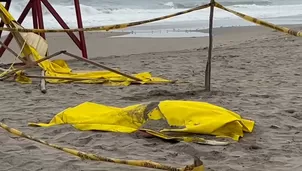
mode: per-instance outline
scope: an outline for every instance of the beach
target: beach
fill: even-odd
[[[15,82],[0,82],[0,102],[1,122],[35,137],[58,145],[113,158],[149,160],[177,167],[181,167],[192,164],[193,160],[187,152],[194,150],[200,157],[207,171],[259,171],[268,170],[281,171],[302,169],[301,160],[302,122],[300,102],[302,98],[301,82],[302,61],[300,60],[302,39],[258,26],[214,28],[214,43],[212,65],[212,92],[204,92],[204,78],[208,49],[208,37],[154,38],[113,37],[127,34],[122,32],[100,33],[86,33],[87,48],[90,59],[110,67],[117,68],[128,74],[149,71],[154,76],[180,81],[173,84],[157,85],[106,86],[98,84],[47,84],[47,94],[41,94],[39,84],[39,79],[34,79],[33,84],[22,84]],[[251,133],[247,133],[239,142],[224,146],[208,146],[182,142],[176,143],[165,142],[156,138],[146,138],[133,135],[106,132],[88,131],[79,131],[69,125],[64,125],[46,128],[27,126],[29,122],[40,122],[47,123],[59,112],[87,101],[113,106],[124,107],[129,105],[158,100],[188,100],[208,102],[239,113],[242,117],[256,121],[255,130]],[[87,161],[60,151],[14,135],[0,128],[0,170],[16,171],[21,170],[48,170],[84,171],[109,170],[153,170],[101,162]],[[64,34],[48,33],[47,38],[49,45],[49,54],[63,49],[75,54],[80,54],[73,42]],[[98,70],[99,68],[78,61],[70,60],[65,56],[61,56],[56,59],[68,59],[69,66],[76,70]],[[1,59],[0,63],[12,63],[12,58],[7,51]],[[300,25],[289,25],[298,31],[302,29]],[[12,44],[12,49],[17,49],[16,45]]]

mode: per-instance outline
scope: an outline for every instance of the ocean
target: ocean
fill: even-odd
[[[209,3],[209,0],[80,0],[84,27],[123,23],[148,19],[177,12],[194,7],[198,5]],[[297,24],[302,23],[302,0],[236,0],[218,0],[216,1],[227,7],[254,17],[262,19],[279,24]],[[159,28],[172,29],[178,28],[189,29],[203,29],[208,27],[209,9],[205,9],[184,15],[146,25],[146,27],[137,27],[142,29],[155,30]],[[74,28],[78,25],[76,23],[75,10],[73,4],[73,0],[48,0],[64,19],[70,27]],[[234,15],[218,9],[215,12],[215,18],[214,26],[217,27],[255,25],[243,20]],[[21,12],[28,0],[13,0],[11,12],[16,19],[19,16]],[[49,13],[46,8],[43,8],[45,27],[50,28],[60,28],[59,24],[56,21]],[[23,25],[26,27],[32,27],[31,17],[29,14]]]

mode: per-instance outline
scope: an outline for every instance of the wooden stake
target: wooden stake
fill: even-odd
[[[209,43],[208,54],[208,58],[206,67],[205,78],[205,90],[207,91],[211,91],[211,60],[212,56],[213,42],[213,22],[214,12],[215,0],[211,0],[210,14],[209,23]]]
[[[7,70],[4,68],[0,67],[0,71],[5,72]]]
[[[41,87],[41,91],[43,94],[47,93],[46,86],[46,82],[44,78],[42,78],[41,81],[40,85]],[[41,76],[44,77],[45,77],[45,72],[43,69],[41,72]]]
[[[10,52],[16,57],[18,56],[18,54],[10,48],[7,46],[1,41],[0,40],[0,45],[1,45]]]
[[[12,70],[5,75],[4,77],[0,77],[0,81],[4,81],[6,79],[10,77],[15,73],[18,71],[27,69],[37,65],[38,64],[44,61],[59,55],[60,54],[62,54],[67,51],[64,50],[62,51],[60,51],[53,54],[49,56],[45,57],[42,58],[36,61],[33,61],[30,65],[26,65],[22,66],[21,67],[14,70]]]
[[[25,74],[24,76],[28,77],[29,78],[47,79],[51,79],[64,80],[75,81],[79,81],[92,80],[91,78],[75,78],[55,76],[56,77],[52,76],[45,76],[35,75],[31,75]],[[108,81],[103,78],[94,78],[93,81],[94,80],[106,81]],[[153,82],[149,83],[146,84],[157,84],[161,83],[164,84],[166,83],[158,82]],[[120,80],[109,80],[112,82],[124,82],[123,80],[119,81]],[[136,84],[140,84],[140,81],[133,81],[132,83]],[[177,81],[173,81],[169,82],[170,85],[170,83],[174,83]]]
[[[105,66],[96,62],[90,60],[79,56],[77,56],[68,52],[65,52],[64,54],[77,59],[80,60],[84,61],[91,64],[105,69],[115,73],[126,77],[132,79],[136,81],[143,81],[140,79],[132,76],[118,71],[111,68]]]
[[[54,76],[56,77],[52,76],[48,76],[42,75],[43,76],[33,75],[29,75],[25,74],[24,76],[28,77],[29,78],[34,78],[45,79],[43,80],[48,79],[52,79],[65,80],[74,81],[78,81],[91,80],[91,78],[74,78],[66,77]],[[99,79],[96,78],[95,80],[104,80],[103,78],[99,78]]]
[[[27,65],[21,67],[16,69],[9,72],[3,77],[0,78],[0,81],[2,81],[8,78],[16,72],[20,70],[22,70],[33,67],[34,66],[41,62],[42,62],[56,56],[60,54],[64,54],[79,60],[81,60],[96,66],[106,69],[110,71],[126,77],[134,80],[139,82],[142,81],[142,80],[133,76],[129,75],[126,74],[113,69],[105,66],[96,62],[92,61],[88,59],[77,56],[68,52],[64,50],[55,53],[51,55],[40,59],[36,61],[33,61],[31,64]],[[40,76],[33,76],[36,78],[44,78],[46,77]],[[61,79],[70,80],[72,79],[64,78],[58,78]],[[87,79],[81,79],[81,78],[77,80],[85,80]],[[74,79],[72,80],[76,80],[77,79]]]
[[[1,41],[0,40],[0,45],[3,45],[1,46],[5,48],[3,49],[6,49],[10,52],[16,57],[18,57],[18,59],[22,61],[24,64],[26,62],[22,57],[18,56],[18,54],[10,48],[7,46]]]

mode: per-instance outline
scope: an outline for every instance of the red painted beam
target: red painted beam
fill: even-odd
[[[9,0],[5,1],[6,5],[5,3],[5,7],[8,11],[9,9],[11,4],[11,0]],[[4,23],[1,19],[0,27],[4,27]],[[0,30],[0,38],[2,36],[2,32],[4,31]]]
[[[37,10],[36,2],[39,0],[32,0],[32,5],[33,3],[32,8],[32,13],[33,23],[33,27],[36,29],[38,29],[39,26],[38,25]]]
[[[49,0],[41,0],[45,6],[49,11],[55,18],[61,26],[65,29],[69,29],[69,27],[67,25],[56,11],[48,1]],[[77,37],[76,37],[74,33],[70,32],[67,32],[67,33],[74,42],[78,47],[79,48],[81,48],[80,42]]]
[[[78,26],[78,28],[83,28],[83,24],[82,19],[80,5],[79,0],[74,0],[75,7],[77,20]],[[88,57],[86,44],[85,39],[84,32],[82,31],[80,31],[79,34],[81,46],[82,56],[87,59]]]
[[[43,12],[42,11],[41,0],[36,0],[36,4],[34,5],[36,5],[36,9],[38,22],[39,29],[44,29],[44,27],[43,14],[42,16]],[[40,33],[40,34],[45,40],[45,33]]]
[[[29,12],[32,6],[32,1],[29,1],[28,3],[21,14],[18,20],[16,21],[21,24],[22,23]],[[14,36],[10,33],[4,42],[4,43],[7,47],[11,41],[13,37]],[[1,58],[6,49],[2,46],[0,49],[0,56]]]

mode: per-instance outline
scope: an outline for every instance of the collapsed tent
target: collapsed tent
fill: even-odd
[[[61,83],[78,82],[82,83],[93,84],[101,84],[115,86],[127,86],[134,83],[139,84],[146,84],[167,83],[172,83],[173,81],[157,77],[152,76],[150,72],[143,72],[136,74],[131,75],[143,81],[139,81],[139,82],[121,75],[110,71],[89,71],[83,72],[73,71],[64,60],[55,60],[51,61],[47,60],[38,64],[46,71],[44,76],[53,77],[44,79],[49,83],[54,83],[52,84]],[[16,81],[20,83],[31,83],[31,79],[24,75],[20,72],[17,73]],[[42,59],[38,56],[36,56],[36,60]],[[58,78],[69,78],[67,79],[56,79]]]
[[[65,83],[70,82],[93,83],[99,83],[113,85],[122,85],[127,86],[133,83],[140,84],[172,83],[173,81],[157,77],[153,77],[150,72],[144,72],[130,75],[122,73],[116,70],[107,67],[101,66],[110,70],[111,71],[75,71],[70,68],[64,60],[54,60],[52,61],[48,59],[45,60],[45,56],[48,52],[48,44],[46,40],[42,37],[36,33],[18,32],[11,32],[15,39],[21,49],[20,55],[16,57],[20,59],[24,63],[26,67],[14,69],[13,65],[6,71],[0,74],[0,80],[3,80],[11,76],[14,72],[16,81],[22,83],[32,83],[31,79],[28,75],[24,74],[24,70],[32,68],[34,62],[37,62],[39,66],[45,73],[45,80],[50,83]],[[13,17],[1,3],[0,5],[0,16],[1,20],[5,23],[8,28],[15,28],[24,29]],[[74,55],[68,55],[74,57]],[[70,53],[65,53],[66,55]]]
[[[182,133],[201,134],[212,135],[220,137],[229,137],[236,141],[238,141],[240,137],[244,137],[244,132],[252,132],[254,127],[254,121],[241,118],[240,115],[224,108],[204,102],[174,100],[168,100],[164,101],[145,103],[133,105],[122,108],[93,103],[91,102],[85,102],[75,107],[69,108],[57,114],[48,124],[44,123],[31,123],[28,125],[35,126],[48,127],[57,125],[70,124],[77,129],[82,131],[93,130],[116,132],[126,133],[130,133],[141,130],[158,137],[168,139],[165,133]]]

